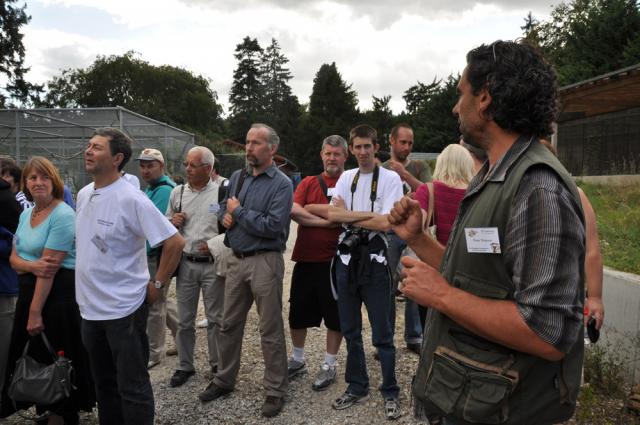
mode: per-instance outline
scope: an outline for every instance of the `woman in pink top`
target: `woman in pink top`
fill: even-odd
[[[438,157],[433,177],[433,182],[423,184],[416,190],[415,199],[420,203],[425,219],[425,227],[432,224],[436,224],[436,238],[441,244],[446,245],[461,202],[463,198],[469,183],[474,176],[473,159],[465,148],[457,144],[451,144],[445,148]],[[434,201],[433,216],[429,223],[426,222],[429,209],[430,190],[433,190],[433,197]]]

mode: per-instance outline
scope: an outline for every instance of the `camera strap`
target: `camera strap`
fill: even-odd
[[[374,168],[372,180],[371,185],[371,192],[370,196],[371,204],[371,212],[375,211],[374,210],[374,203],[376,199],[377,195],[377,190],[379,175],[379,167],[377,164]],[[351,209],[353,212],[353,202],[354,196],[357,186],[360,174],[360,170],[358,170],[353,180],[351,187]]]

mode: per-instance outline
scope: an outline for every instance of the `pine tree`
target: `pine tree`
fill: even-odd
[[[235,140],[243,140],[251,124],[257,121],[261,121],[264,116],[265,108],[264,88],[261,63],[263,51],[257,40],[246,36],[241,43],[236,46],[234,57],[239,61],[233,75],[233,81],[230,92],[231,115],[230,120],[231,137]]]
[[[21,7],[13,5],[17,0],[2,0],[0,4],[0,76],[4,77],[5,85],[0,87],[0,107],[15,106],[11,100],[24,104],[34,100],[37,93],[41,91],[42,87],[31,84],[25,80],[25,74],[29,69],[24,66],[25,50],[23,43],[23,35],[19,30],[30,21],[30,17],[26,13],[26,4]]]

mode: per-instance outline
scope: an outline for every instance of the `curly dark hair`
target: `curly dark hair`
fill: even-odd
[[[541,137],[545,137],[553,133],[552,126],[557,114],[557,75],[552,65],[545,60],[539,51],[524,40],[518,41],[505,41],[499,40],[489,45],[482,45],[470,51],[467,55],[467,64],[466,77],[475,96],[482,88],[486,87],[492,99],[487,111],[501,128],[518,133]]]

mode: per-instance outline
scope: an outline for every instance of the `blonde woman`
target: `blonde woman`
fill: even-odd
[[[25,164],[22,174],[22,188],[28,200],[34,202],[35,206],[22,212],[16,232],[10,263],[19,276],[19,293],[17,302],[5,383],[5,391],[16,362],[29,339],[44,331],[55,352],[63,351],[65,356],[72,360],[75,374],[74,389],[70,398],[52,406],[37,406],[38,412],[49,411],[53,413],[48,418],[48,424],[78,424],[78,410],[91,410],[95,403],[94,392],[89,370],[88,357],[81,340],[79,308],[75,300],[75,280],[74,276],[75,262],[75,214],[72,208],[63,202],[63,183],[56,168],[47,158],[33,157]],[[32,338],[29,354],[37,361],[48,364],[54,361],[40,338]],[[13,405],[5,392],[2,398],[2,416],[12,413]],[[29,406],[22,403],[17,403],[18,410]]]
[[[415,197],[423,210],[423,215],[427,216],[430,209],[432,210],[432,216],[424,226],[436,224],[436,238],[441,244],[446,245],[460,204],[463,198],[469,183],[474,175],[474,165],[472,157],[466,149],[458,144],[451,144],[446,147],[438,157],[432,183],[422,184],[416,191]],[[433,198],[433,207],[429,205],[429,200]]]

